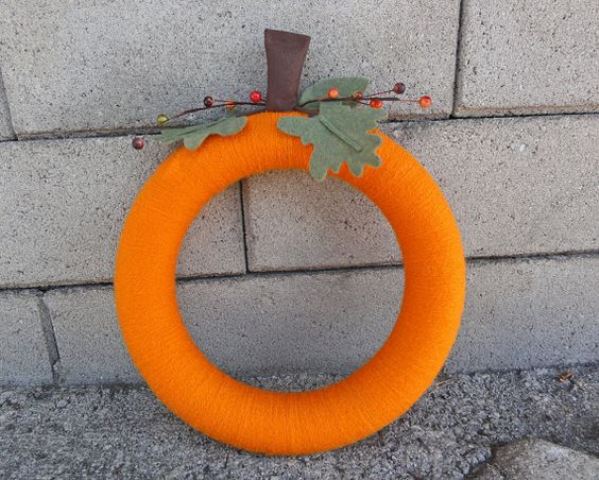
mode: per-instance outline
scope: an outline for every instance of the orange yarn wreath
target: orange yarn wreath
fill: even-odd
[[[213,196],[245,177],[274,169],[308,169],[311,147],[279,131],[276,125],[278,118],[291,113],[262,113],[248,117],[248,124],[242,132],[229,138],[210,137],[197,152],[180,147],[163,162],[141,190],[126,220],[116,259],[115,288],[116,304],[125,341],[135,364],[155,394],[180,418],[214,439],[246,450],[268,454],[307,454],[341,447],[371,435],[400,416],[424,393],[440,370],[455,340],[463,307],[465,287],[465,265],[459,232],[451,211],[441,191],[428,173],[409,153],[381,132],[382,143],[378,150],[383,165],[377,169],[367,167],[362,177],[353,177],[344,166],[337,176],[367,195],[382,211],[395,231],[402,252],[405,271],[405,286],[402,306],[395,326],[387,341],[370,361],[341,381],[317,390],[302,392],[278,392],[257,388],[233,379],[215,366],[195,345],[179,312],[176,296],[175,277],[178,252],[188,228],[201,209]]]

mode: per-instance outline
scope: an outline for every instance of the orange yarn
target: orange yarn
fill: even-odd
[[[262,113],[248,117],[248,124],[242,132],[229,138],[210,137],[197,152],[180,147],[164,161],[140,191],[125,223],[116,259],[115,286],[116,305],[124,338],[133,360],[155,394],[180,418],[214,439],[247,450],[269,454],[307,454],[347,445],[374,433],[401,415],[425,392],[442,366],[456,337],[464,301],[465,266],[458,228],[443,194],[428,173],[406,150],[378,131],[383,140],[378,152],[383,162],[380,168],[367,167],[362,177],[354,177],[344,167],[338,176],[367,195],[382,211],[394,229],[402,251],[406,278],[403,302],[395,327],[385,344],[371,360],[342,381],[318,390],[303,392],[277,392],[253,387],[233,379],[213,365],[194,343],[179,313],[175,288],[175,275],[178,251],[188,228],[201,209],[213,196],[244,177],[274,169],[307,169],[311,148],[276,128],[277,118],[291,113]]]

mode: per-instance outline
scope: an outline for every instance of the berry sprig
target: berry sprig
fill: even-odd
[[[396,102],[418,104],[422,109],[431,108],[432,100],[430,96],[426,95],[413,99],[399,98],[398,96],[404,94],[406,90],[405,84],[401,82],[396,82],[391,89],[366,95],[361,90],[357,90],[350,95],[342,96],[339,88],[334,86],[328,89],[325,96],[311,99],[302,103],[298,103],[294,109],[300,111],[309,111],[306,107],[323,102],[335,102],[360,104],[369,106],[375,109],[381,109],[386,102]],[[259,90],[252,90],[248,96],[248,101],[226,100],[216,99],[211,96],[204,97],[203,106],[185,110],[171,117],[163,113],[159,114],[156,119],[156,124],[161,127],[165,126],[174,120],[202,111],[221,108],[229,112],[233,111],[237,106],[255,106],[262,107],[266,106],[266,100]],[[134,137],[132,141],[133,149],[140,150],[144,148],[145,142],[143,137]]]
[[[250,101],[221,100],[215,99],[211,96],[204,97],[203,102],[203,107],[192,108],[181,112],[169,118],[166,114],[162,113],[157,116],[156,120],[156,124],[161,127],[176,119],[195,113],[202,111],[219,108],[223,108],[230,112],[234,110],[236,106],[240,105],[261,106],[265,106],[265,99],[259,90],[252,90],[248,96]],[[139,150],[143,149],[145,145],[145,141],[143,137],[136,136],[132,140],[132,145],[134,149]]]
[[[337,87],[331,87],[328,91],[326,96],[309,100],[298,105],[299,110],[310,104],[322,102],[346,102],[351,101],[372,107],[378,109],[383,107],[385,102],[396,102],[418,104],[422,109],[430,108],[432,104],[432,99],[429,95],[422,96],[417,99],[409,99],[399,98],[395,96],[390,96],[390,94],[401,95],[407,90],[405,84],[397,81],[391,89],[374,93],[367,96],[361,91],[356,91],[350,96],[341,97]]]
[[[157,116],[156,123],[162,127],[173,120],[198,112],[218,108],[224,108],[229,111],[234,110],[236,106],[242,105],[259,106],[264,106],[265,102],[260,91],[256,90],[252,90],[249,95],[249,101],[223,100],[215,99],[211,96],[204,97],[203,102],[204,106],[183,111],[169,118],[168,116],[162,113]]]

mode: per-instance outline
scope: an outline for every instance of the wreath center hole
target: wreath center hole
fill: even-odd
[[[215,197],[190,228],[179,258],[179,272],[192,271],[203,246],[210,251],[205,260],[209,265],[233,265],[230,257],[237,257],[242,246],[230,239],[245,232],[250,273],[179,280],[177,291],[180,311],[197,346],[217,366],[233,377],[261,387],[289,391],[310,390],[341,380],[366,362],[380,349],[394,326],[403,295],[403,273],[399,249],[392,229],[377,207],[360,192],[332,177],[319,184],[303,171],[283,171],[254,176]],[[226,217],[227,206],[243,200],[245,228],[237,230]],[[222,252],[214,259],[215,244]]]

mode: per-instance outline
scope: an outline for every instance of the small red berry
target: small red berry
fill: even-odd
[[[393,92],[397,94],[402,94],[405,92],[406,88],[405,84],[400,82],[397,82],[393,87]]]
[[[214,99],[210,96],[206,96],[203,101],[204,105],[209,108],[210,107],[212,107],[214,103]]]
[[[432,100],[430,96],[421,96],[418,102],[421,108],[429,108],[432,104]]]
[[[327,94],[329,99],[335,99],[339,97],[339,91],[337,88],[333,87],[328,90]]]
[[[383,107],[383,101],[377,98],[372,98],[369,103],[372,108],[379,109]]]
[[[249,95],[250,101],[254,103],[258,103],[262,101],[262,96],[261,92],[257,90],[252,90]]]
[[[143,137],[134,137],[132,140],[132,145],[134,149],[139,150],[140,150],[144,148],[145,142]]]
[[[228,111],[232,111],[236,106],[236,104],[234,101],[230,100],[229,100],[225,102],[225,107]]]
[[[352,99],[356,101],[362,100],[363,96],[363,92],[359,91],[357,91],[352,94]]]

